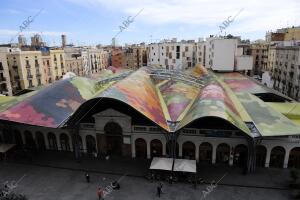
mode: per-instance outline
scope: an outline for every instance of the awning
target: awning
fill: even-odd
[[[173,164],[173,159],[171,158],[166,158],[154,157],[152,160],[150,167],[150,169],[161,170],[173,171],[172,170]]]
[[[173,171],[187,172],[196,173],[197,169],[196,164],[196,160],[179,159],[175,159]]]
[[[15,146],[15,144],[0,144],[0,153],[5,153],[9,150]]]

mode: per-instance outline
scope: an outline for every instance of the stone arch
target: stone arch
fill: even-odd
[[[16,145],[19,147],[23,146],[23,141],[21,133],[19,130],[14,130],[14,136]]]
[[[293,147],[295,148],[291,149],[289,156],[288,167],[296,168],[300,168],[300,147]]]
[[[274,147],[271,151],[270,158],[270,167],[274,167],[281,168],[283,167],[285,154],[285,150],[284,148],[280,146],[278,146]]]
[[[41,150],[45,150],[46,148],[44,136],[42,132],[39,131],[35,133],[36,135],[37,148]]]
[[[194,143],[190,141],[187,141],[183,143],[182,148],[182,154],[183,158],[189,159],[193,159],[194,161],[195,157],[195,148],[196,148]]]
[[[248,147],[244,144],[241,144],[237,145],[234,149],[234,157],[233,161],[234,165],[236,165],[242,167],[246,166],[248,157]]]
[[[49,149],[51,150],[55,150],[57,151],[58,149],[56,135],[54,133],[50,132],[47,134]]]
[[[66,133],[62,133],[60,134],[60,138],[61,150],[64,151],[70,151],[70,144],[68,135]]]
[[[147,158],[147,145],[146,141],[142,138],[139,138],[135,140],[135,147],[136,157],[139,158]]]
[[[229,163],[230,153],[230,147],[229,145],[225,143],[222,143],[218,145],[216,151],[216,162],[219,163],[224,163],[228,164]]]
[[[157,157],[162,156],[162,143],[161,141],[157,139],[153,139],[150,143],[151,158],[152,157]]]
[[[204,142],[200,144],[199,149],[199,161],[202,162],[211,163],[212,161],[212,156],[213,148],[212,144],[211,144],[207,142]]]
[[[37,148],[36,147],[36,146],[33,136],[31,132],[27,130],[25,130],[24,133],[25,138],[26,148],[33,149]]]
[[[265,146],[261,145],[257,145],[256,148],[256,166],[260,167],[264,167],[265,165],[267,152],[267,148]]]
[[[86,138],[86,143],[87,153],[91,153],[90,154],[97,152],[96,149],[96,142],[95,138],[91,135],[87,135]]]

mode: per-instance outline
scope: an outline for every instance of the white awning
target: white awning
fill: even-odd
[[[154,157],[152,160],[151,164],[150,169],[161,170],[163,170],[172,171],[173,163],[173,159],[171,158],[166,158]]]
[[[173,171],[187,172],[196,173],[197,170],[196,165],[196,160],[179,159],[175,159]]]
[[[0,153],[5,153],[6,152],[15,146],[15,144],[0,144]]]

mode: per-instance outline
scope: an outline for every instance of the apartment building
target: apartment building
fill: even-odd
[[[126,66],[125,62],[124,64],[124,58],[123,60],[124,54],[123,50],[120,46],[120,48],[112,48],[111,51],[111,65],[118,68]]]
[[[300,62],[300,46],[277,46],[275,45],[270,47],[269,52],[268,70],[271,74],[274,88],[275,89],[290,97],[300,101]]]
[[[239,71],[248,72],[252,70],[253,64],[253,60],[252,56],[248,55],[248,50],[245,49],[245,45],[240,45],[240,38],[215,37],[211,37],[206,39],[205,46],[205,67],[210,68],[215,71]]]
[[[64,50],[62,49],[53,49],[49,51],[50,53],[50,64],[52,73],[50,74],[52,75],[51,79],[54,81],[61,79],[63,76],[67,71],[65,67],[65,57]]]
[[[8,96],[7,95],[11,96],[12,94],[12,88],[10,79],[9,70],[7,62],[7,60],[6,56],[9,50],[9,48],[3,47],[5,48],[0,48],[0,94]]]
[[[46,83],[45,80],[44,76],[45,76],[42,64],[42,55],[41,51],[22,51],[19,49],[15,49],[17,50],[13,50],[7,54],[7,63],[9,68],[12,85],[13,92],[14,94],[20,91],[25,89],[43,85]]]
[[[267,70],[268,56],[268,44],[264,42],[255,42],[250,45],[250,53],[253,57],[253,75],[258,75],[261,77],[263,73],[263,72]]]
[[[149,66],[158,66],[173,70],[183,70],[195,66],[196,62],[196,44],[194,40],[189,40],[187,41],[183,40],[179,42],[178,43],[176,38],[175,38],[171,40],[163,40],[162,42],[156,43],[151,43],[149,46],[149,58],[148,62]]]

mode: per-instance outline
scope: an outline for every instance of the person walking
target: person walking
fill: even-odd
[[[87,183],[90,183],[90,177],[87,171],[85,174],[85,175]]]
[[[103,192],[102,188],[99,187],[97,190],[97,195],[99,200],[104,200],[104,199],[103,195],[104,197]]]
[[[161,191],[161,187],[159,186],[157,186],[157,195],[160,199]]]

